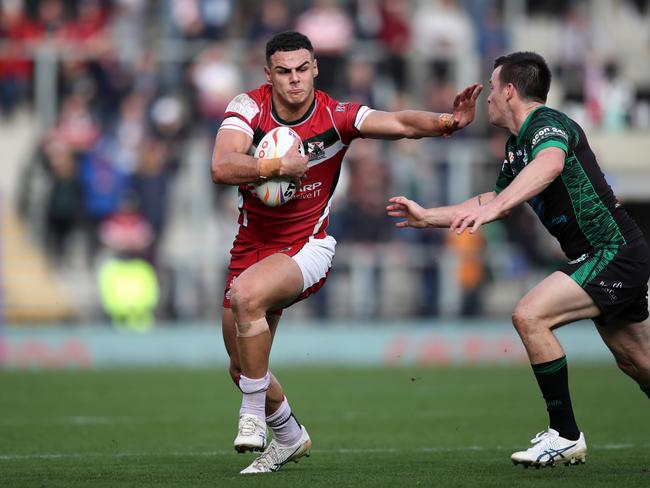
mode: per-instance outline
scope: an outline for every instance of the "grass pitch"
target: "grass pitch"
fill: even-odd
[[[561,487],[650,486],[650,402],[633,383],[612,366],[569,366],[574,404],[580,427],[585,431],[589,450],[586,466],[528,469],[510,464],[509,455],[513,450],[525,447],[531,437],[546,426],[547,416],[530,368],[355,369],[301,368],[274,371],[283,383],[298,419],[307,426],[314,443],[311,457],[285,466],[278,474],[241,476],[237,472],[252,461],[253,454],[236,454],[232,448],[240,397],[224,370],[126,370],[51,372],[0,372],[0,487],[211,487],[284,486],[337,487],[430,486],[453,487],[551,486],[561,482]]]

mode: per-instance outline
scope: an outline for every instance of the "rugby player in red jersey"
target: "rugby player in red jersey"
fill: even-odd
[[[212,177],[215,183],[239,186],[239,229],[232,248],[229,274],[224,295],[222,321],[224,342],[230,358],[230,373],[243,395],[240,411],[238,431],[234,446],[238,452],[265,451],[241,473],[260,473],[277,471],[285,463],[308,455],[312,443],[306,430],[295,418],[280,384],[269,371],[269,354],[282,309],[312,294],[323,285],[332,262],[336,241],[326,233],[331,200],[340,172],[343,157],[350,143],[358,137],[389,139],[433,137],[447,135],[468,125],[474,119],[476,100],[483,87],[475,83],[457,94],[452,115],[410,110],[395,112],[378,111],[355,103],[341,103],[313,87],[319,69],[310,40],[298,32],[285,32],[275,36],[267,44],[265,73],[268,83],[256,89],[236,96],[230,103],[216,138],[211,167]],[[252,155],[256,146],[267,132],[278,126],[290,126],[302,139],[306,156],[299,155],[297,143],[284,157],[273,159],[256,159]],[[251,185],[264,179],[281,176],[293,179],[302,184],[295,198],[280,207],[266,207],[254,194]],[[273,439],[267,446],[267,425],[273,431]]]

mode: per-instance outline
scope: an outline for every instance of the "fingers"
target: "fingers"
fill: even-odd
[[[397,196],[395,197],[391,197],[389,200],[389,202],[405,205],[410,201],[405,197],[403,196]]]
[[[451,222],[449,227],[449,231],[452,232],[456,230],[459,226],[462,221],[460,214],[455,214]]]
[[[394,211],[390,210],[392,211],[387,211],[387,215],[391,217],[398,218],[408,218],[408,216],[407,212],[403,211]]]
[[[450,225],[449,230],[456,233],[458,235],[462,234],[465,230],[469,229],[470,234],[474,234],[484,222],[483,218],[478,217],[467,214],[462,214],[458,213],[454,218]]]
[[[389,199],[390,204],[386,206],[387,215],[391,217],[396,218],[408,219],[410,216],[407,205],[406,204],[409,200],[402,196],[397,196]],[[395,227],[400,228],[405,228],[410,226],[409,220],[404,220],[395,223]]]
[[[476,85],[476,86],[472,94],[471,99],[474,101],[476,101],[483,89],[483,85],[481,83],[480,85]]]
[[[301,142],[300,141],[296,139],[292,144],[291,148],[286,152],[289,154],[295,154],[297,158],[298,157],[302,159],[305,164],[308,160],[308,157],[305,155],[300,153]]]
[[[405,205],[401,204],[386,205],[387,216],[388,215],[392,217],[403,218],[408,218],[408,209]]]
[[[459,226],[456,231],[456,234],[459,235],[463,233],[471,222],[472,222],[470,218],[464,218],[461,222]]]
[[[457,93],[456,97],[455,97],[453,106],[456,108],[463,102],[468,101],[475,102],[483,89],[483,85],[475,83]]]

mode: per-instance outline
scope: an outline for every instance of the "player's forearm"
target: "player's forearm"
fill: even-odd
[[[437,227],[446,228],[450,226],[458,212],[462,210],[475,207],[486,204],[492,201],[497,195],[493,192],[488,192],[473,197],[465,201],[455,205],[428,209],[425,218],[428,225],[432,227]]]
[[[450,135],[456,128],[453,115],[448,113],[441,113],[411,110],[407,110],[396,113],[398,119],[404,128],[404,137],[415,139],[425,137],[432,137],[446,135]]]
[[[258,159],[243,153],[232,152],[219,158],[213,159],[211,172],[213,181],[219,184],[237,185],[259,181],[262,178],[271,178],[279,176],[280,168],[280,163],[279,159]]]

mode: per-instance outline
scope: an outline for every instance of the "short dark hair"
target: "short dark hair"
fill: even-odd
[[[314,49],[311,42],[308,37],[298,32],[292,31],[288,31],[277,34],[266,43],[266,60],[268,64],[272,55],[276,52],[280,51],[284,52],[289,51],[294,51],[302,49],[307,49],[313,56]]]
[[[501,65],[501,70],[499,75],[499,79],[502,84],[512,83],[515,87],[520,95],[528,99],[545,103],[550,89],[551,79],[551,73],[546,62],[542,56],[533,52],[516,52],[497,58],[494,63],[494,70]]]

